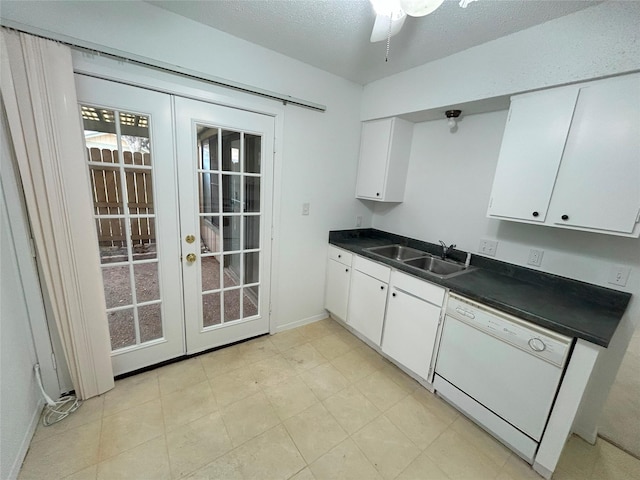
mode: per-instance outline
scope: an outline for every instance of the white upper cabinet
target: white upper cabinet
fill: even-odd
[[[625,236],[639,237],[640,233],[640,105],[640,75],[636,74],[513,97],[496,172],[488,212],[489,217]]]
[[[392,118],[363,122],[362,126],[361,141],[356,192],[356,198],[387,202],[403,202],[413,131],[413,123],[395,117]]]
[[[561,226],[599,230],[622,234],[640,233],[636,227],[640,208],[640,76],[635,75],[586,86],[581,89],[557,179],[557,184],[562,187],[554,190],[549,216],[549,221]]]
[[[554,90],[516,97],[512,99],[495,175],[489,211],[490,216],[520,219],[544,223],[560,162],[571,123],[578,94],[578,88]]]

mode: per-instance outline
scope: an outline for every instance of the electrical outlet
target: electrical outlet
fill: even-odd
[[[481,240],[478,252],[485,255],[490,256],[495,256],[497,248],[498,242],[485,239]]]
[[[356,216],[356,227],[361,227],[362,225],[362,216]]]
[[[529,255],[528,261],[528,265],[539,266],[541,266],[543,254],[544,252],[543,250],[531,249]]]
[[[615,265],[611,267],[609,276],[608,283],[615,285],[624,287],[627,283],[630,272],[630,267],[621,265]]]
[[[310,203],[306,202],[302,204],[302,215],[307,216],[309,215],[310,205]]]

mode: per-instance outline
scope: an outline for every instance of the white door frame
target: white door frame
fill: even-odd
[[[269,331],[272,335],[277,332],[277,326],[275,320],[278,316],[277,296],[273,293],[278,291],[280,239],[278,234],[281,223],[281,204],[284,124],[286,107],[273,100],[256,98],[255,96],[210,84],[204,81],[192,79],[146,67],[120,61],[71,49],[74,72],[139,87],[206,102],[272,116],[274,120],[275,133],[274,144],[274,166],[273,173],[271,242],[270,305]]]

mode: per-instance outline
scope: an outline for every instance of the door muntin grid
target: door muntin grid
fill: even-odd
[[[226,129],[216,126],[196,124],[198,164],[198,223],[200,230],[200,274],[199,283],[201,295],[202,319],[201,326],[203,330],[260,316],[260,302],[261,288],[260,269],[262,214],[261,182],[262,178],[261,165],[262,137],[248,132]]]
[[[105,298],[113,353],[127,351],[164,340],[164,329],[159,281],[161,268],[158,259],[151,145],[150,116],[146,115],[89,105],[80,105],[84,127],[88,166],[94,205],[94,216],[98,237]]]

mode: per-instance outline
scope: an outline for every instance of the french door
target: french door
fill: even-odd
[[[192,353],[268,332],[269,300],[269,249],[264,247],[270,245],[272,162],[264,160],[273,157],[273,118],[257,114],[177,97],[175,101],[180,213],[182,240],[186,338],[188,351]]]
[[[269,332],[269,294],[271,199],[274,123],[270,116],[205,103],[77,74],[76,85],[85,132],[86,160],[92,196],[112,349],[112,359],[115,375],[188,354]]]

